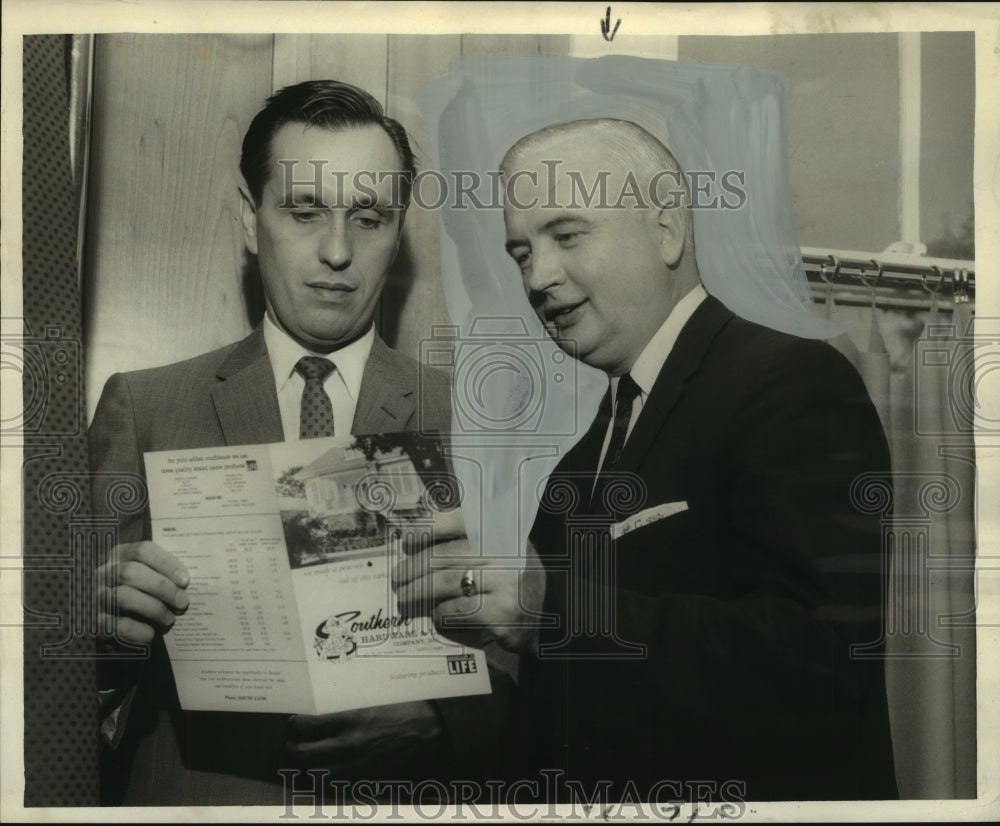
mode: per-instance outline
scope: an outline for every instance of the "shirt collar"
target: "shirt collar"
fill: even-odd
[[[639,355],[629,373],[640,389],[644,398],[650,394],[653,386],[682,329],[697,308],[708,295],[703,286],[699,283],[679,301]],[[617,381],[613,381],[614,389],[617,390]]]
[[[310,355],[324,357],[334,363],[352,399],[356,401],[360,390],[364,370],[374,342],[374,325],[370,326],[367,332],[359,338],[344,347],[327,354],[310,351],[294,340],[265,314],[263,325],[263,335],[275,379],[276,389],[280,392],[292,375],[296,364],[303,355]]]

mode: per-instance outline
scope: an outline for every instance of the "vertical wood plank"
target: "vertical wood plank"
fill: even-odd
[[[288,85],[311,79],[335,79],[360,87],[374,96],[384,105],[386,97],[387,55],[388,36],[384,34],[279,34],[275,38],[272,87],[276,90]]]
[[[464,34],[462,38],[462,55],[467,56],[479,54],[538,54],[541,43],[541,37],[537,35],[508,34]]]
[[[400,252],[383,295],[380,324],[382,333],[390,343],[408,354],[418,357],[420,341],[431,336],[432,326],[450,323],[445,302],[440,261],[439,212],[423,209],[414,205],[408,210]],[[415,100],[415,92],[425,82],[448,71],[450,63],[461,54],[461,36],[391,35],[389,41],[389,65],[387,113],[401,122],[408,132],[418,161],[418,170],[430,168],[432,156],[429,129]]]
[[[167,363],[231,342],[247,332],[258,319],[261,305],[245,253],[239,216],[238,163],[243,134],[271,87],[272,35],[170,35],[120,34],[99,37],[96,59],[92,159],[85,276],[87,282],[88,406],[91,414],[105,380],[112,372]]]
[[[523,54],[568,55],[570,50],[570,35],[484,34],[462,34],[462,56],[481,54]]]

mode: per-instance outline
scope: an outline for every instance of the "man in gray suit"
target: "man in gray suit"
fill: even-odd
[[[107,503],[108,488],[125,473],[144,475],[143,452],[236,444],[267,443],[334,433],[371,433],[450,428],[450,384],[448,378],[387,347],[374,330],[373,315],[398,248],[415,162],[404,130],[367,92],[336,81],[311,81],[280,90],[254,119],[243,141],[242,219],[247,249],[257,257],[266,299],[266,317],[245,340],[183,362],[112,377],[106,384],[89,433],[96,506]],[[494,697],[400,704],[320,717],[181,711],[161,638],[188,606],[189,573],[176,558],[151,542],[148,510],[120,524],[118,545],[96,573],[101,623],[112,630],[106,644],[152,644],[152,657],[135,668],[124,661],[102,669],[103,734],[109,747],[105,764],[109,802],[162,805],[283,803],[281,768],[322,767],[334,778],[440,776],[489,752],[500,738],[505,686],[496,678]],[[468,716],[475,716],[479,754],[467,753]]]

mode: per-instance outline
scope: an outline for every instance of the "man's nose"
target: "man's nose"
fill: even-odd
[[[344,270],[350,265],[352,258],[352,245],[346,216],[334,214],[321,240],[319,251],[320,260],[332,269],[337,270]]]
[[[546,292],[563,281],[566,276],[558,254],[553,250],[537,249],[532,252],[531,263],[524,276],[525,285],[530,293],[541,294]]]

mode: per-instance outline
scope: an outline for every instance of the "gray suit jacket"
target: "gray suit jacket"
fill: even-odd
[[[106,384],[89,432],[91,468],[101,474],[94,478],[94,507],[106,507],[108,490],[126,472],[144,475],[143,452],[151,451],[279,442],[284,439],[276,389],[261,327],[242,341],[172,365],[111,376]],[[446,433],[450,430],[451,408],[450,383],[446,375],[393,350],[376,336],[363,376],[352,431],[356,434],[421,430]],[[124,520],[119,527],[119,542],[136,541],[149,538],[147,513]]]
[[[279,768],[289,767],[284,753],[287,715],[187,712],[180,709],[162,640],[156,641],[150,661],[139,668],[102,663],[102,686],[117,687],[139,680],[124,709],[128,724],[117,726],[115,748],[104,753],[105,801],[127,805],[282,804]],[[144,477],[143,452],[283,441],[283,433],[275,383],[260,327],[246,339],[212,352],[168,366],[112,376],[107,382],[89,431],[94,510],[110,512],[112,487],[128,473]],[[377,335],[363,377],[352,430],[354,434],[409,431],[449,431],[452,412],[449,377],[387,347]],[[461,739],[466,732],[474,732],[479,742],[490,742],[493,727],[499,740],[510,686],[494,674],[494,696],[449,699],[436,704],[459,757],[472,744]],[[150,539],[148,508],[119,518],[119,543]],[[303,774],[299,786],[311,779]]]

